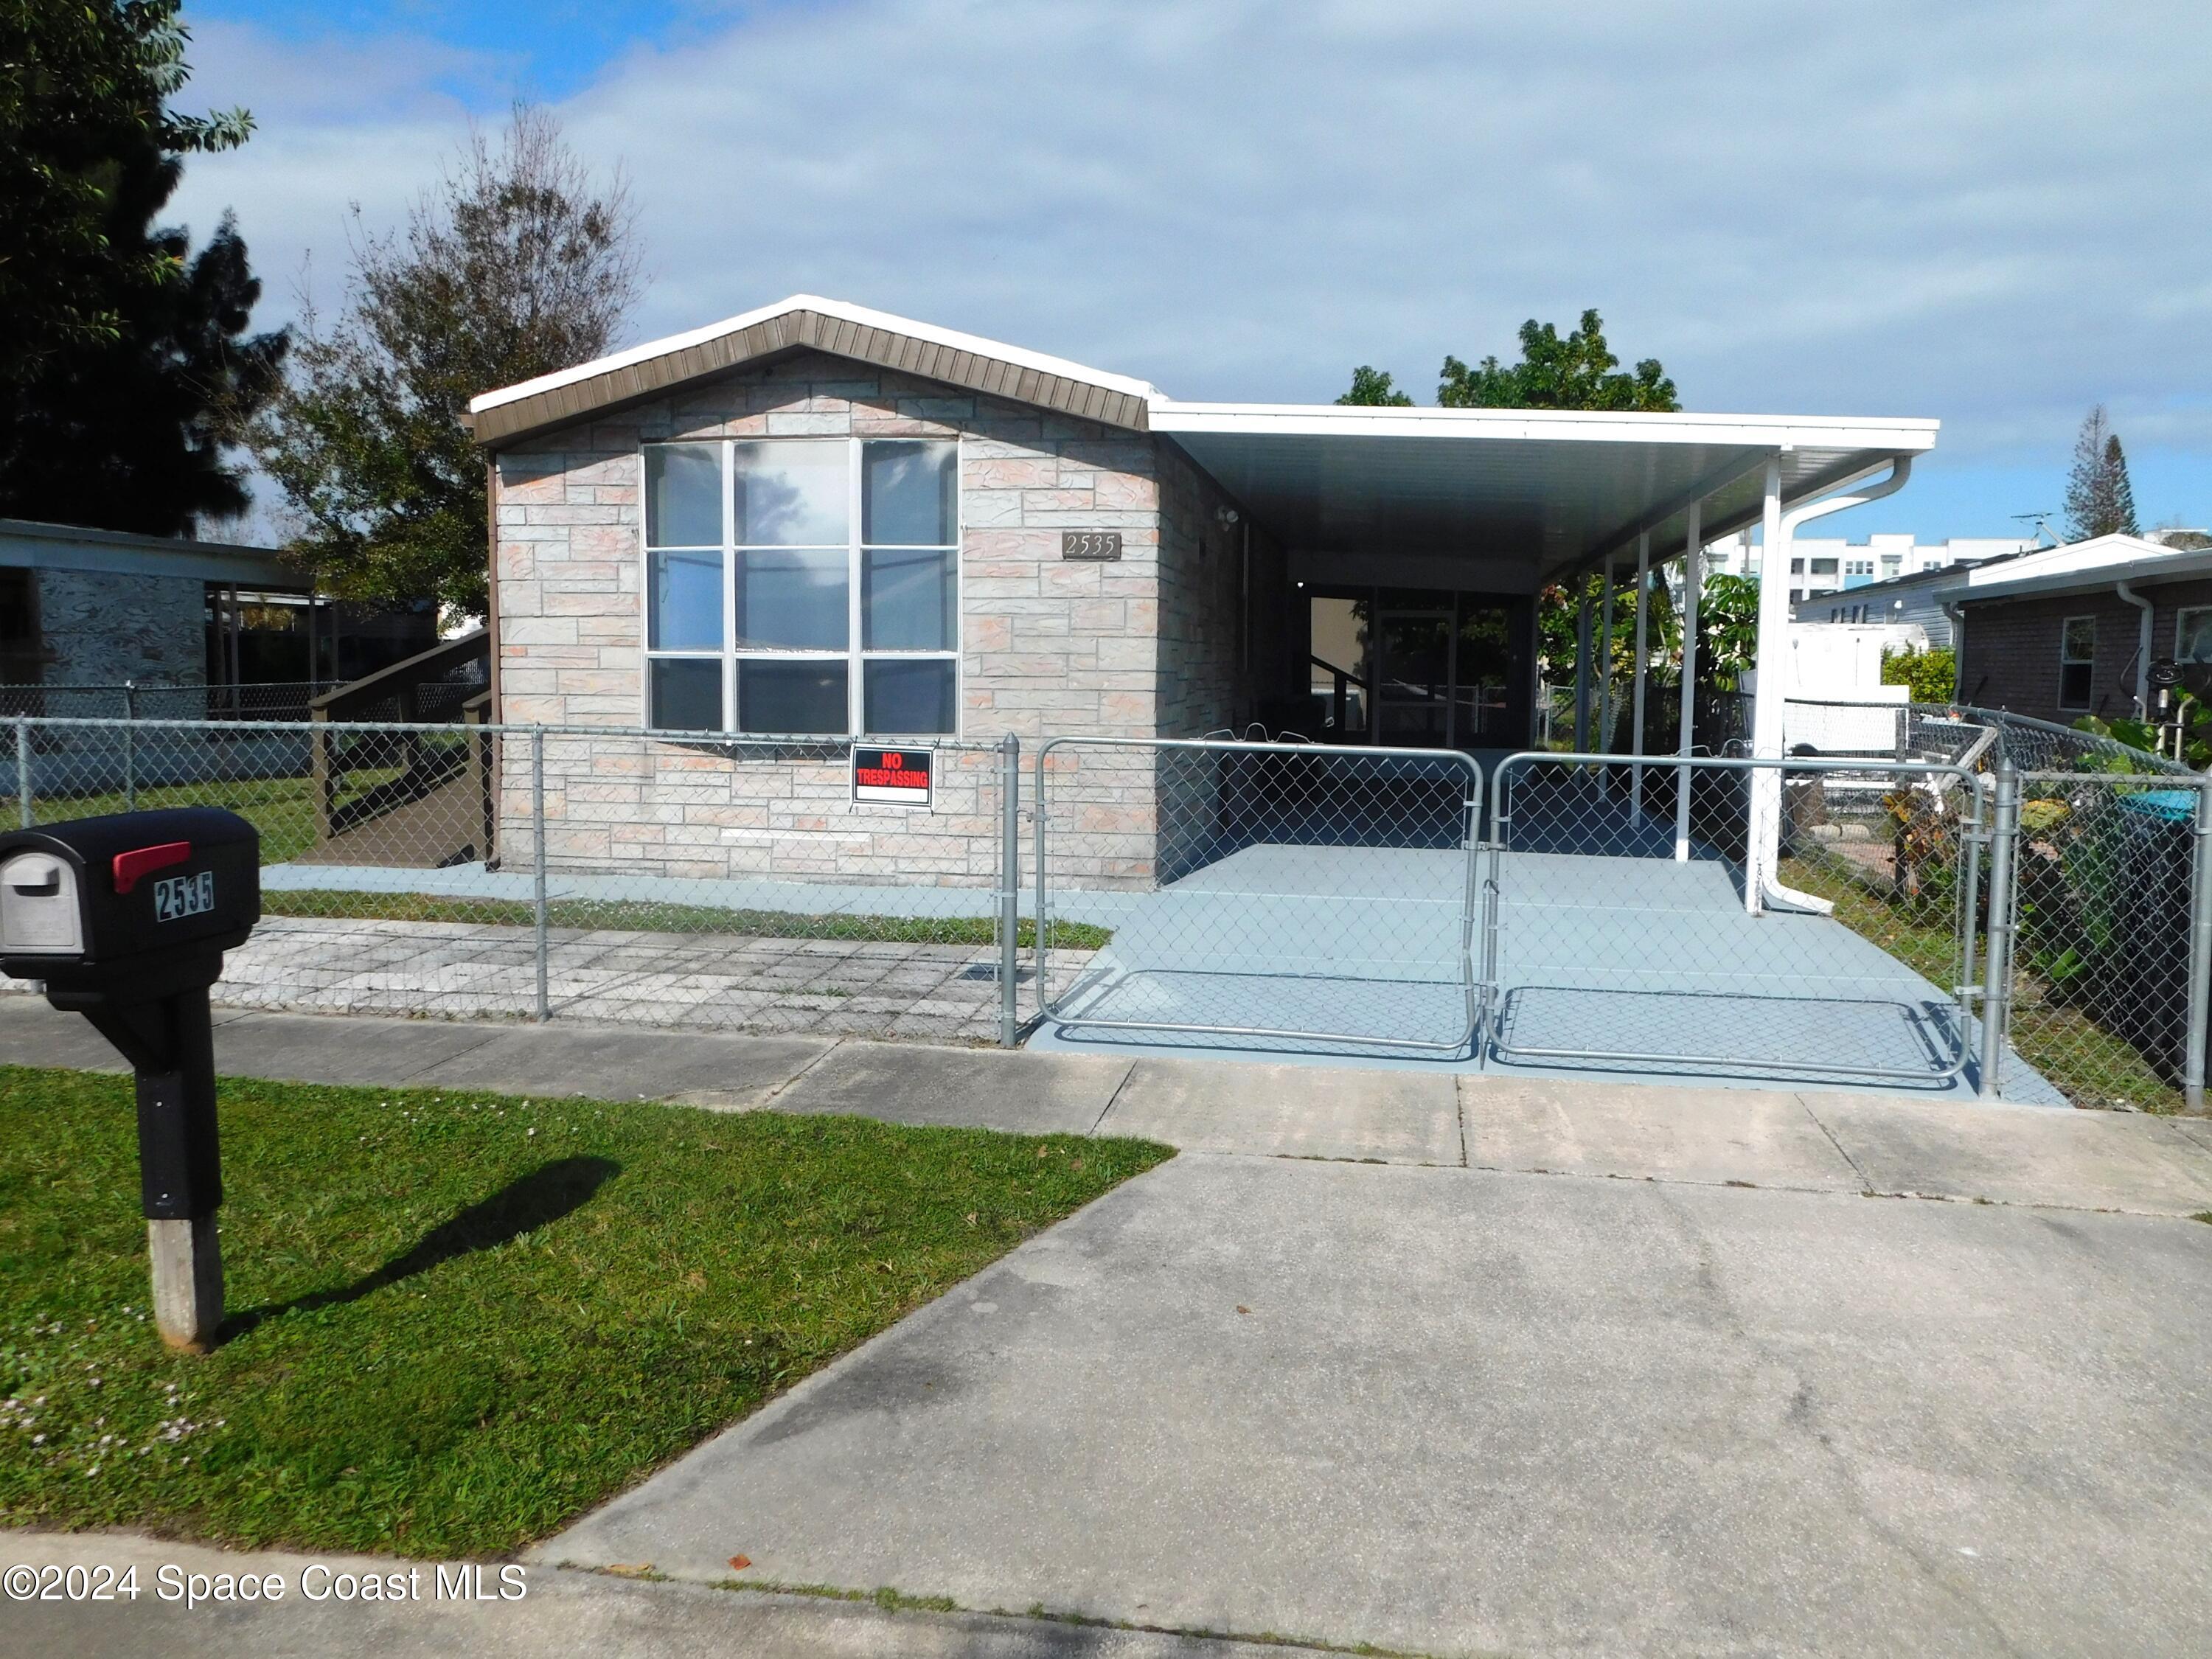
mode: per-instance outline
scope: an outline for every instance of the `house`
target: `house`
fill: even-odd
[[[1499,754],[1529,743],[1536,696],[1536,598],[1547,586],[1600,566],[1626,582],[1756,523],[1773,546],[1838,491],[1887,471],[1862,497],[1889,493],[1936,438],[1934,421],[1179,402],[1143,380],[831,300],[802,296],[475,398],[470,418],[491,460],[495,702],[505,722],[658,729],[643,757],[564,739],[544,747],[549,863],[699,878],[836,870],[982,885],[994,878],[996,740],[1070,735],[1146,743],[1249,727],[1354,744]],[[1153,870],[1160,807],[1150,774],[1066,750],[1055,762],[1096,789],[1080,860],[1102,879],[1146,880]],[[938,745],[941,776],[928,814],[856,802],[842,744],[868,736]],[[531,794],[509,744],[501,812],[523,817]],[[1787,608],[1779,590],[1760,621],[1778,651]],[[1779,696],[1762,718],[1763,752],[1780,752]]]
[[[2179,548],[2148,538],[2114,535],[1968,573],[1938,594],[1960,621],[1960,696],[1963,701],[2065,724],[2090,714],[2103,718],[2133,716],[2151,702],[2150,665],[2168,657],[2180,667],[2183,686],[2199,699],[2212,694],[2212,551]]]
[[[2134,560],[2159,557],[2186,544],[2151,537],[2109,536],[2056,546],[2034,546],[1795,603],[1791,611],[1793,623],[1817,626],[1887,627],[1920,630],[1929,646],[1942,647],[1955,644],[1952,610],[1959,593],[1993,583],[2099,569]]]
[[[54,705],[43,693],[68,689],[144,687],[191,688],[334,681],[358,678],[422,648],[435,640],[435,614],[426,608],[340,605],[314,595],[311,580],[271,549],[0,519],[0,687],[10,690],[8,712],[86,713],[81,698]],[[120,714],[121,705],[88,712]]]

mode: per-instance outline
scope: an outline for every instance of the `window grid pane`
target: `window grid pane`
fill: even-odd
[[[646,446],[647,723],[661,730],[715,730],[726,729],[768,734],[851,735],[854,728],[879,735],[951,735],[957,726],[957,441],[837,439],[757,440]],[[716,550],[672,555],[670,548]]]

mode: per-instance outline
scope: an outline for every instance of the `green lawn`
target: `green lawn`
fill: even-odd
[[[199,781],[184,785],[143,787],[137,791],[136,811],[184,806],[214,806],[234,811],[252,823],[261,836],[261,859],[264,865],[289,860],[315,845],[315,813],[312,779],[296,777],[261,780]],[[46,824],[132,810],[125,793],[119,789],[102,793],[38,797],[33,803],[34,823]]]
[[[728,935],[798,939],[837,939],[989,946],[995,939],[994,921],[987,917],[906,917],[857,914],[805,914],[630,901],[553,899],[548,904],[549,924],[556,927]],[[261,902],[264,915],[313,918],[363,918],[410,921],[531,926],[535,914],[530,902],[317,889],[264,891]],[[1111,930],[1088,924],[1054,921],[1047,928],[1051,949],[1096,950],[1110,941]],[[1027,949],[1036,943],[1036,922],[1025,918],[1018,924],[1018,945]]]
[[[2021,1057],[2077,1105],[2105,1109],[2122,1104],[2159,1114],[2180,1110],[2184,1097],[2124,1039],[2102,1028],[2083,1011],[2051,1000],[2045,986],[2025,971],[2015,977],[2010,1045]],[[1945,904],[1905,907],[1869,889],[1824,860],[1792,858],[1784,860],[1779,874],[1786,884],[1836,903],[1836,918],[1948,992],[1958,968],[1958,948]]]
[[[245,1545],[388,1551],[431,1557],[509,1551],[559,1526],[1170,1152],[1146,1142],[899,1127],[854,1119],[715,1114],[665,1106],[225,1080],[221,1098],[228,1203],[221,1213],[230,1316],[223,1344],[205,1359],[168,1356],[150,1328],[129,1080],[77,1073],[0,1067],[0,1525],[134,1528]]]

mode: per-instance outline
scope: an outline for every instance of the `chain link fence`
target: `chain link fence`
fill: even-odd
[[[186,721],[232,720],[305,721],[314,698],[337,688],[337,682],[276,682],[236,684],[156,684],[125,682],[113,684],[0,684],[0,718]]]
[[[1194,1047],[1257,1046],[1290,1052],[1468,1055],[1482,1019],[1481,996],[1474,959],[1482,776],[1470,757],[1450,751],[1240,742],[1054,738],[1039,748],[1034,777],[1036,911],[1047,933],[1073,923],[1111,933],[1110,944],[1086,958],[1070,952],[1038,951],[1037,1009],[1065,1030],[1139,1030]]]
[[[222,997],[247,1006],[442,1017],[580,1017],[629,1023],[1012,1042],[1030,1013],[1081,1033],[1139,1030],[1174,1045],[1472,1057],[1485,1041],[1500,1059],[1915,1081],[1956,1070],[1976,1020],[2010,1036],[2007,1097],[2160,1111],[2201,1105],[2212,945],[2211,781],[2098,737],[1981,710],[1902,705],[1865,710],[1790,705],[1860,752],[1756,765],[1720,757],[1518,756],[1489,789],[1465,755],[1289,744],[1050,739],[1025,782],[1012,747],[929,739],[929,810],[856,801],[851,743],[697,737],[601,727],[14,718],[12,821],[27,826],[138,808],[205,804],[240,811],[261,832],[265,922],[228,966]],[[1744,903],[1752,825],[1764,789],[1778,824],[1780,884],[1833,908],[1820,917]],[[1984,998],[1997,836],[2008,857],[1999,994]],[[2018,778],[2007,818],[1993,812],[2000,776]],[[2014,774],[2006,759],[2026,752],[2054,763]]]
[[[1509,1063],[1936,1084],[1960,1076],[1975,1054],[1970,1006],[1971,898],[1978,880],[1979,793],[1966,772],[1928,765],[1523,755],[1500,764],[1497,782],[1494,1054]],[[1755,824],[1778,820],[1780,891],[1757,879]]]
[[[632,1024],[994,1042],[1010,1040],[1018,919],[1011,905],[1017,873],[1000,860],[1019,841],[1006,815],[1018,757],[1012,747],[926,740],[906,750],[930,757],[930,810],[855,802],[850,744],[712,739],[623,730],[447,725],[69,721],[15,720],[15,820],[26,827],[115,811],[182,805],[223,806],[260,831],[264,920],[250,942],[228,957],[219,996],[242,1006],[447,1018],[575,1016]],[[1062,930],[1077,952],[1096,948],[1093,929]]]

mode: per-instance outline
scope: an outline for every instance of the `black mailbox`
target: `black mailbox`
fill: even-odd
[[[220,975],[223,951],[243,943],[259,918],[258,835],[248,821],[222,810],[191,807],[94,817],[0,835],[0,973],[41,981],[53,1007],[82,1013],[132,1065],[136,1077],[143,1212],[149,1222],[156,1325],[172,1346],[203,1350],[212,1344],[222,1317],[222,1277],[213,1215],[222,1200],[209,988]]]
[[[246,939],[259,916],[258,842],[253,825],[234,813],[210,808],[185,808],[105,816],[0,835],[0,970],[16,977],[42,979],[53,989],[129,994],[136,1000],[155,982],[212,983],[216,973],[199,978],[198,970]]]

